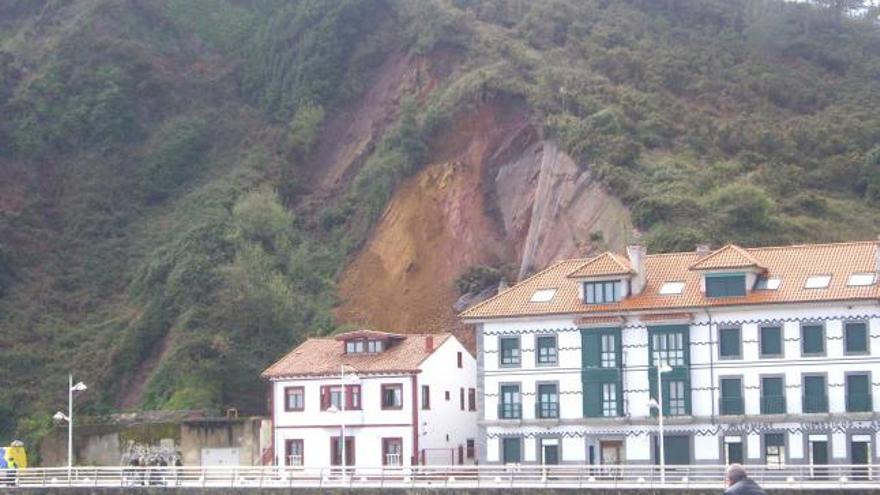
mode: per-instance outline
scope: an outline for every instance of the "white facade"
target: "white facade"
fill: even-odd
[[[478,356],[483,462],[616,464],[656,462],[654,443],[659,428],[647,405],[652,396],[649,369],[649,332],[660,327],[685,329],[687,364],[682,371],[688,377],[686,413],[666,416],[666,437],[679,437],[677,445],[691,463],[721,464],[733,460],[748,463],[781,463],[853,463],[866,449],[869,462],[880,460],[880,404],[870,399],[880,387],[880,310],[876,302],[850,302],[724,307],[687,311],[690,320],[642,321],[639,315],[621,315],[621,323],[584,324],[577,315],[486,320],[478,324]],[[622,388],[620,414],[588,414],[584,407],[602,403],[601,393],[592,395],[586,389],[584,334],[603,330],[619,337],[618,387]],[[868,347],[866,352],[845,353],[844,323],[866,323]],[[803,355],[801,325],[816,325],[824,327],[824,352],[814,355]],[[556,385],[559,417],[541,418],[537,407],[540,384]],[[761,327],[781,327],[782,355],[761,356]],[[823,377],[827,400],[806,398],[818,412],[804,412],[804,378],[810,376]],[[538,365],[536,339],[543,336],[556,337],[556,364]],[[739,356],[720,356],[719,329],[739,329]],[[866,373],[869,396],[854,398],[847,411],[847,376]],[[773,397],[764,401],[769,411],[762,411],[762,378],[782,378],[784,401]],[[501,364],[500,342],[503,338],[519,340],[520,364]],[[503,386],[518,386],[521,414],[502,404]],[[739,379],[741,401],[734,396],[721,397],[722,380],[729,380],[725,385],[732,389]],[[781,438],[784,443],[780,450],[772,444]]]
[[[351,366],[345,366],[345,386],[359,389],[359,399],[350,398],[353,392],[347,392],[344,407],[327,407],[327,387],[340,387],[340,373],[322,375],[272,379],[272,405],[275,461],[276,465],[319,467],[339,464],[341,452],[335,452],[344,423],[345,436],[352,439],[346,444],[346,466],[410,465],[414,463],[443,464],[473,463],[475,458],[473,446],[477,437],[477,415],[475,401],[476,361],[457,339],[449,336],[421,362],[416,371],[358,372]],[[383,407],[383,388],[399,389],[399,407]],[[289,401],[288,392],[301,394],[302,400]],[[472,407],[468,407],[469,392],[474,398]],[[425,402],[424,392],[430,396]]]

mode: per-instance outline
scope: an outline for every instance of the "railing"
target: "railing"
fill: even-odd
[[[559,417],[559,402],[538,402],[536,405],[536,418],[543,419],[555,419]]]
[[[846,408],[847,412],[870,412],[873,407],[871,394],[847,394],[846,399]]]
[[[761,396],[761,414],[784,414],[786,411],[786,400],[785,396]]]
[[[826,394],[813,394],[802,396],[803,413],[828,413],[828,399]]]
[[[385,464],[388,466],[402,466],[402,454],[385,454]]]
[[[723,397],[719,399],[720,410],[720,414],[725,415],[740,415],[744,414],[744,401],[742,397]]]
[[[522,408],[521,403],[501,403],[499,406],[499,412],[498,417],[501,419],[520,419],[522,416]]]
[[[70,470],[66,468],[34,468],[0,471],[0,485],[15,487],[130,487],[136,486],[223,487],[341,487],[364,488],[386,487],[455,488],[529,488],[544,487],[590,489],[650,489],[658,487],[674,489],[679,493],[686,490],[722,490],[725,466],[667,466],[662,483],[659,466],[643,465],[590,466],[567,465],[483,465],[479,466],[421,466],[405,467],[393,466],[375,467],[347,466],[344,471],[339,467],[311,467],[289,468],[273,466],[207,467],[77,467]],[[867,465],[786,466],[772,469],[762,465],[746,466],[750,477],[767,489],[825,489],[830,491],[859,490],[877,486],[880,481],[880,464]]]
[[[287,465],[290,466],[302,466],[303,464],[303,456],[301,455],[288,455],[287,458],[288,462]]]

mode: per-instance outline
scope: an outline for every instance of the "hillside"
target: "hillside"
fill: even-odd
[[[94,415],[118,409],[228,407],[261,413],[265,399],[258,372],[303,338],[361,324],[397,331],[438,330],[456,326],[454,307],[491,291],[501,277],[514,281],[557,258],[621,247],[636,236],[653,251],[690,250],[697,242],[755,244],[875,238],[880,222],[880,35],[874,12],[768,0],[605,1],[601,0],[343,0],[329,4],[320,0],[16,0],[0,5],[0,347],[0,440],[38,437],[64,402],[66,374],[71,370],[91,387],[78,407]]]

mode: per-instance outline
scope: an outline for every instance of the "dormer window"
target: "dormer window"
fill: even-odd
[[[584,300],[586,304],[603,304],[616,302],[621,299],[620,280],[611,280],[613,281],[587,282],[584,283]]]
[[[742,273],[726,273],[722,274],[709,274],[705,275],[706,297],[731,297],[744,296],[746,293],[746,276]]]

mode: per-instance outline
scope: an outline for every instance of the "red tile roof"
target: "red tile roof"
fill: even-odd
[[[613,253],[607,252],[587,261],[574,271],[568,275],[571,278],[579,278],[598,277],[618,275],[626,275],[635,273],[628,259]]]
[[[707,298],[701,291],[701,278],[705,272],[690,269],[698,260],[697,254],[693,252],[647,255],[646,260],[646,285],[643,292],[616,303],[593,305],[584,304],[579,298],[577,286],[582,282],[568,276],[591,260],[577,259],[560,261],[500,294],[468,309],[459,316],[466,320],[559,314],[599,314],[654,311],[667,313],[672,309],[777,303],[880,299],[880,286],[847,286],[847,280],[852,273],[875,273],[877,269],[877,243],[873,241],[774,247],[728,249],[723,256],[725,266],[737,258],[743,260],[739,249],[758,266],[766,268],[766,276],[781,279],[778,290],[754,290],[741,297]],[[824,289],[805,289],[806,278],[818,274],[832,274],[830,286]],[[535,289],[557,288],[555,296],[548,302],[529,302]],[[682,293],[662,295],[658,292],[665,281],[684,281]]]
[[[263,372],[261,376],[265,379],[273,379],[308,376],[338,376],[342,365],[346,365],[346,372],[356,371],[363,374],[378,373],[400,373],[417,371],[421,363],[452,336],[447,333],[439,334],[407,334],[381,353],[344,354],[344,344],[335,338],[312,338],[305,341]],[[426,343],[429,338],[433,340],[432,351],[428,351]]]
[[[368,339],[385,341],[405,338],[405,335],[387,332],[378,331],[366,329],[357,330],[338,334],[334,337],[338,341],[343,341],[355,339]]]
[[[729,244],[700,259],[691,265],[689,269],[696,270],[726,269],[747,268],[756,268],[764,270],[764,266],[744,249],[734,245]]]

